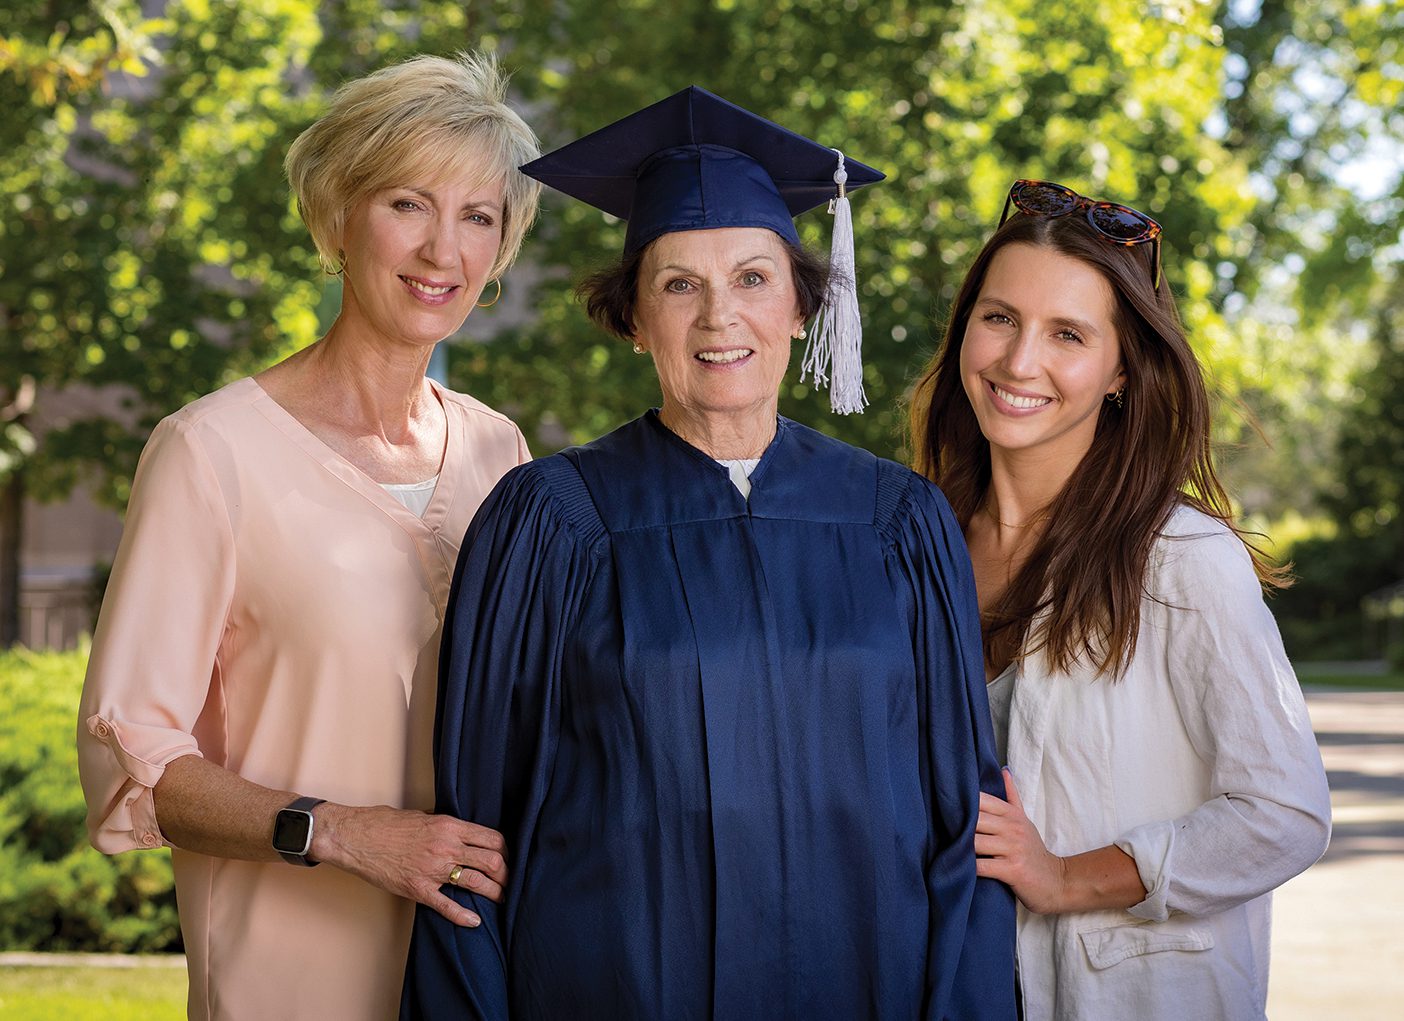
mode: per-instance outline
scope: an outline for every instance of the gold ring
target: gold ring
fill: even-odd
[[[456,864],[451,871],[448,878],[448,884],[456,886],[461,875],[464,870],[464,866],[460,864]]]

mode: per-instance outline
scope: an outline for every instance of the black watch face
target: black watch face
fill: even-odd
[[[311,829],[312,817],[309,811],[283,809],[276,816],[272,843],[274,848],[281,852],[302,855],[309,850],[308,845]]]

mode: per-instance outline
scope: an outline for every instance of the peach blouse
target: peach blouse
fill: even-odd
[[[440,480],[421,519],[312,434],[251,379],[242,379],[182,409],[157,425],[139,463],[124,530],[94,638],[79,720],[79,757],[92,843],[106,853],[167,844],[157,825],[152,789],[171,760],[196,753],[256,783],[354,805],[432,808],[431,740],[442,619],[461,538],[478,506],[503,472],[530,457],[514,423],[471,398],[434,387],[448,415],[448,439]],[[395,1016],[414,906],[339,870],[223,859],[173,850],[181,923],[190,966],[190,1018],[322,1017],[380,1019]]]

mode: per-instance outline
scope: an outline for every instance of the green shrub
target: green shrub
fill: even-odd
[[[1361,605],[1362,598],[1377,589],[1397,581],[1404,573],[1404,537],[1397,531],[1382,531],[1362,536],[1346,532],[1336,536],[1308,538],[1293,545],[1287,552],[1296,580],[1293,586],[1274,595],[1269,604],[1279,625],[1288,654],[1294,661],[1347,660],[1378,657],[1384,652],[1372,638]]]
[[[181,949],[169,851],[141,851],[108,858],[89,847],[84,826],[85,808],[77,773],[76,718],[88,650],[66,653],[0,652],[0,949],[144,952]]]

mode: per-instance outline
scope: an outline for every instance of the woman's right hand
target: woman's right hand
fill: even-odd
[[[1026,909],[1039,914],[1131,908],[1147,896],[1135,861],[1115,844],[1063,858],[1049,851],[1033,822],[1028,817],[1009,769],[1003,770],[1008,801],[981,792],[974,848],[977,855],[976,874],[1006,883]]]
[[[314,834],[309,856],[348,872],[384,890],[428,906],[456,925],[474,927],[481,923],[479,915],[440,892],[456,866],[463,866],[456,885],[494,901],[500,901],[507,876],[505,839],[497,831],[449,816],[381,806],[355,807],[325,803],[314,808]]]
[[[978,876],[996,879],[1008,885],[1022,904],[1030,911],[1040,914],[1062,912],[1061,900],[1065,892],[1067,877],[1066,860],[1049,852],[1036,827],[1027,817],[1010,771],[1006,768],[1003,773],[1008,801],[981,791],[974,848],[977,855],[976,870]]]

